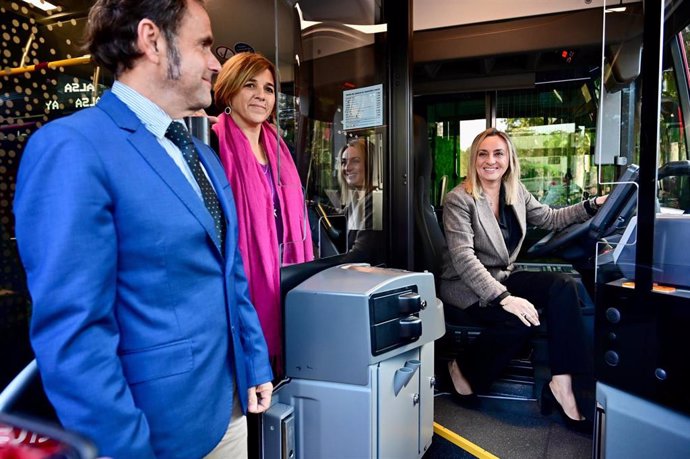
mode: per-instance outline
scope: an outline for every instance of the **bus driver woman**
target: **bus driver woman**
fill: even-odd
[[[512,142],[506,134],[495,129],[487,129],[475,138],[471,147],[467,179],[445,197],[443,219],[450,256],[444,267],[440,287],[440,296],[444,303],[461,307],[471,318],[487,328],[468,351],[468,358],[461,362],[454,360],[448,364],[457,399],[467,400],[474,396],[474,392],[486,390],[526,342],[542,318],[547,321],[550,362],[552,379],[542,392],[542,412],[547,415],[553,405],[558,408],[568,427],[580,431],[591,431],[591,423],[580,414],[572,388],[572,375],[589,371],[591,364],[580,314],[580,302],[577,285],[569,275],[547,272],[513,272],[515,261],[525,236],[527,224],[547,229],[558,229],[588,219],[605,200],[604,196],[560,209],[553,209],[538,202],[520,182],[519,162]]]

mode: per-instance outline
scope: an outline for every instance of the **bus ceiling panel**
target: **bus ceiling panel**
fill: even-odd
[[[474,92],[479,92],[489,90],[508,90],[533,88],[535,84],[535,73],[523,73],[519,74],[492,76],[487,76],[476,78],[451,79],[439,81],[418,81],[416,78],[413,88],[414,96],[422,96],[442,94],[450,94]]]
[[[565,50],[561,48],[543,52],[539,51],[528,53],[461,59],[451,61],[418,63],[414,64],[414,95],[449,93],[455,91],[477,91],[527,88],[555,82],[580,81],[598,77],[601,63],[601,45]]]
[[[285,0],[285,3],[292,5],[298,4],[302,14],[302,18],[307,21],[328,22],[337,22],[346,24],[363,25],[370,25],[377,24],[380,19],[379,14],[381,7],[382,0],[349,0],[345,2],[337,0]]]
[[[533,0],[522,0],[518,2],[507,2],[503,0],[464,0],[460,2],[453,0],[414,0],[414,30],[418,31],[463,25],[473,24],[525,17],[535,16],[587,9],[601,9],[604,5],[604,0],[561,0],[555,1]],[[606,5],[624,6],[641,2],[638,0],[607,0]]]
[[[440,61],[483,56],[490,56],[548,50],[561,47],[566,48],[593,46],[601,43],[602,29],[602,11],[598,10],[588,10],[490,23],[478,24],[418,32],[413,35],[414,63]]]

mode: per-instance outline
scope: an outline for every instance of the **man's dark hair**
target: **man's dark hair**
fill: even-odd
[[[85,47],[90,53],[95,62],[111,71],[114,75],[118,76],[124,71],[132,68],[135,60],[143,54],[136,45],[138,24],[142,19],[147,18],[157,25],[166,38],[168,48],[174,57],[176,49],[175,42],[179,26],[186,11],[187,1],[196,1],[203,5],[203,0],[98,0],[91,9],[88,17],[88,21],[85,32]]]

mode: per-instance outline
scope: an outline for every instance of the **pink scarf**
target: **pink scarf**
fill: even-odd
[[[277,239],[277,232],[270,186],[258,162],[253,155],[248,139],[230,116],[223,113],[213,128],[219,139],[219,154],[234,195],[238,220],[239,246],[249,284],[251,298],[257,312],[267,343],[270,357],[277,377],[283,374],[282,315],[280,288],[280,259],[284,265],[313,260],[313,254],[311,233],[305,214],[305,203],[300,179],[288,148],[280,138],[279,151],[276,147],[276,130],[269,122],[263,122],[260,140],[266,151],[280,205],[283,229],[282,254]]]

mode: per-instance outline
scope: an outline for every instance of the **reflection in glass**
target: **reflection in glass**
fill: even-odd
[[[382,191],[374,184],[381,181],[374,179],[375,175],[377,154],[375,145],[365,137],[359,137],[351,140],[341,148],[339,155],[341,160],[339,178],[341,192],[340,196],[343,212],[346,216],[346,245],[348,253],[345,261],[356,261],[373,260],[377,262],[383,261],[381,237],[382,223]]]
[[[283,138],[290,139],[296,164],[306,189],[309,219],[314,239],[317,257],[341,255],[357,246],[357,233],[367,226],[376,227],[380,237],[384,224],[380,212],[371,212],[368,224],[364,208],[381,208],[383,200],[383,167],[386,132],[386,70],[382,56],[385,50],[386,26],[380,23],[382,9],[374,2],[363,2],[360,8],[345,8],[341,5],[307,1],[295,6],[293,23],[279,18],[277,26],[279,36],[284,37],[292,33],[293,41],[280,40],[279,47],[281,77],[280,92],[285,94],[285,103],[278,114]],[[375,154],[368,155],[366,167],[368,176],[366,186],[341,187],[341,156],[349,141],[355,138],[370,142]],[[364,247],[357,256],[360,261],[379,262],[383,256]],[[354,123],[352,104],[366,111],[361,113],[364,125]],[[386,245],[380,242],[377,249]]]

